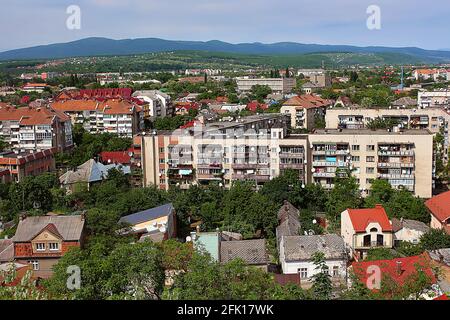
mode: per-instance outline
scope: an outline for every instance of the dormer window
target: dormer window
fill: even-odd
[[[377,232],[378,231],[377,228],[372,228],[371,227],[370,232]]]
[[[50,242],[52,243],[49,243],[49,247],[50,251],[58,251],[59,249],[59,243],[54,242]]]
[[[45,245],[45,243],[36,243],[36,251],[44,251],[46,250]]]

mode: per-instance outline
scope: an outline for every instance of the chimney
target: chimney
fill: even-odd
[[[379,209],[383,208],[382,204],[377,204],[376,203],[375,208]]]
[[[81,213],[81,221],[85,221],[86,215],[84,211]]]
[[[22,213],[21,215],[20,213],[19,220],[20,221],[21,221],[25,220],[27,216],[26,213]]]
[[[396,270],[398,275],[401,275],[402,271],[402,262],[400,261],[396,261]]]

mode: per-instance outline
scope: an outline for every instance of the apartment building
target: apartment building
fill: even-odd
[[[0,172],[3,172],[7,181],[21,182],[26,176],[35,176],[47,172],[51,172],[55,171],[55,155],[57,152],[57,148],[53,148],[40,151],[33,151],[31,150],[27,152],[23,151],[21,152],[17,150],[13,151],[0,152]]]
[[[147,105],[143,107],[144,109],[144,118],[148,118],[152,120],[156,119],[156,118],[169,116],[173,114],[173,110],[170,96],[158,90],[144,90],[140,91],[135,91],[132,95],[132,97],[143,100]]]
[[[439,78],[446,78],[447,73],[447,69],[417,69],[412,72],[412,76],[413,76],[415,80],[427,80],[431,79],[435,81],[439,80]]]
[[[319,183],[326,189],[332,189],[338,169],[352,169],[363,195],[367,195],[373,179],[386,179],[394,187],[403,186],[419,197],[431,197],[432,187],[433,157],[432,134],[426,130],[407,130],[400,132],[389,132],[385,130],[317,130],[312,134],[287,134],[290,122],[284,114],[250,116],[239,122],[221,122],[195,126],[185,130],[165,131],[142,135],[142,166],[145,186],[153,184],[164,190],[173,185],[188,189],[190,185],[215,183],[228,188],[233,181],[240,180],[252,181],[257,188],[290,168],[297,171],[300,182],[306,183]]]
[[[270,87],[273,92],[284,93],[290,93],[295,86],[296,85],[295,78],[255,78],[241,77],[237,77],[236,79],[238,91],[242,92],[246,92],[251,91],[251,88],[255,85],[266,85]]]
[[[432,107],[444,107],[448,109],[450,106],[450,89],[441,89],[443,90],[427,91],[419,91],[418,94],[418,106],[421,107],[425,108]]]
[[[108,132],[119,136],[132,138],[134,134],[139,133],[143,128],[143,112],[142,108],[136,104],[126,100],[118,99],[109,99],[104,101],[90,100],[61,100],[50,104],[51,108],[56,111],[63,112],[69,116],[73,125],[80,124],[89,132],[96,133]]]
[[[290,117],[291,127],[295,129],[306,129],[310,130],[315,127],[315,123],[316,117],[323,119],[327,108],[332,105],[332,101],[320,98],[319,96],[311,94],[304,94],[306,95],[295,96],[291,98],[284,102],[282,108],[281,106],[280,112],[284,114],[289,114]]]
[[[72,147],[72,126],[69,117],[62,112],[56,111],[43,107],[31,108],[33,107],[25,107],[17,108],[3,103],[0,107],[0,136],[5,142],[9,143],[11,149],[15,149],[23,151],[33,150],[38,151],[52,148],[56,148],[61,151]]]
[[[319,183],[327,189],[334,188],[333,181],[340,169],[351,169],[360,186],[360,191],[364,194],[368,194],[372,181],[376,179],[385,179],[394,187],[398,188],[401,186],[412,192],[417,196],[427,198],[431,197],[433,182],[432,176],[433,170],[433,135],[427,130],[407,130],[392,132],[394,131],[361,129],[357,130],[341,129],[316,130],[313,134],[308,135],[311,163],[312,183]]]
[[[446,162],[448,160],[449,134],[450,113],[439,107],[419,108],[421,109],[411,108],[407,109],[393,108],[389,109],[385,108],[371,109],[349,108],[338,108],[328,109],[325,118],[326,124],[326,128],[359,129],[366,128],[367,123],[371,120],[378,118],[394,120],[402,127],[408,129],[426,129],[433,133],[443,132],[444,138],[444,149],[442,153]]]

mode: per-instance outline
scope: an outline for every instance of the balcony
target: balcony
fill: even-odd
[[[197,180],[222,180],[223,174],[206,174],[198,173],[197,176]]]
[[[414,168],[414,163],[407,163],[389,162],[379,162],[377,166],[380,168]]]
[[[279,164],[279,168],[282,169],[302,169],[304,168],[304,164],[292,163],[290,164]]]
[[[378,153],[379,156],[414,156],[414,151],[410,150],[404,151],[387,151],[379,150]]]
[[[337,175],[336,174],[335,172],[315,172],[311,175],[314,177],[327,178],[333,178]]]
[[[415,176],[413,175],[415,174],[378,174],[378,177],[384,179],[408,179],[413,180]]]
[[[333,167],[337,166],[337,162],[321,161],[313,161],[312,165],[315,167]]]
[[[253,174],[233,174],[232,177],[233,180],[249,180],[262,181],[262,182],[271,180],[269,175]]]
[[[279,156],[281,158],[290,158],[303,159],[304,157],[304,153],[280,153]]]

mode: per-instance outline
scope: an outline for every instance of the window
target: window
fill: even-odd
[[[43,251],[47,250],[45,248],[45,243],[36,243],[36,251]]]
[[[307,268],[300,268],[301,269],[298,269],[299,274],[300,272],[300,278],[302,279],[306,279],[308,276]]]
[[[333,277],[335,277],[339,276],[339,267],[337,266],[333,266]]]
[[[366,173],[369,174],[373,174],[375,171],[374,172],[375,168],[373,167],[367,167],[366,169]]]
[[[38,271],[39,269],[39,261],[34,260],[30,260],[29,262],[28,260],[28,264],[31,264],[34,271]]]
[[[159,150],[160,153],[164,153],[164,147],[160,147]]]
[[[164,158],[160,158],[159,161],[160,164],[164,164],[165,163],[165,159]]]
[[[49,243],[49,248],[51,251],[55,251],[59,250],[59,243]]]
[[[374,151],[375,149],[375,145],[367,145],[367,151]]]
[[[375,157],[373,156],[367,156],[366,158],[366,162],[375,162]]]
[[[359,151],[360,150],[360,146],[358,145],[352,145],[352,151]]]
[[[360,157],[358,156],[352,156],[351,159],[353,162],[359,162],[360,161]]]
[[[323,274],[329,274],[329,267],[327,266],[326,265],[323,271],[322,270]]]

